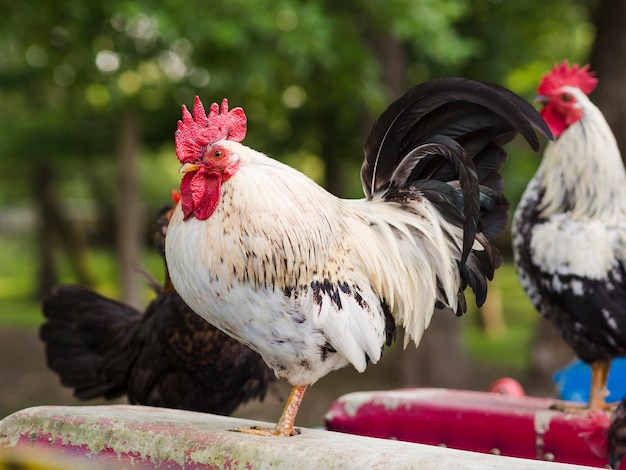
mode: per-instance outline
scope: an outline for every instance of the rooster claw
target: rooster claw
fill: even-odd
[[[548,407],[552,411],[557,411],[569,413],[582,412],[588,410],[587,404],[580,403],[564,402],[559,401],[552,404]]]
[[[298,428],[285,429],[269,428],[261,426],[252,426],[249,428],[241,428],[229,429],[229,431],[235,432],[266,437],[288,437],[298,435],[302,433]]]
[[[597,405],[594,407],[590,407],[588,403],[583,403],[563,402],[559,401],[552,404],[549,408],[550,410],[559,411],[567,413],[578,413],[576,412],[584,413],[592,411],[598,411],[611,412],[615,410],[618,404],[619,403],[604,403]]]

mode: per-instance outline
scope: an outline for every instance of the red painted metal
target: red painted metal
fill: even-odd
[[[327,430],[367,436],[392,439],[486,453],[492,453],[530,459],[551,460],[566,463],[603,467],[608,463],[605,447],[609,415],[603,412],[563,412],[550,409],[557,400],[515,395],[443,389],[429,389],[423,388],[373,392],[359,392],[345,395],[334,402],[325,417]]]

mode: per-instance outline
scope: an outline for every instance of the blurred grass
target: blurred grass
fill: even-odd
[[[530,364],[531,357],[530,350],[537,323],[541,318],[525,295],[515,272],[512,260],[507,260],[496,273],[494,281],[489,285],[490,299],[494,296],[493,302],[500,303],[504,322],[502,330],[488,332],[483,326],[477,310],[468,312],[473,321],[463,322],[463,339],[468,350],[473,359],[477,361],[518,370],[526,369]]]
[[[529,365],[530,357],[529,350],[536,322],[539,318],[519,285],[512,263],[508,261],[500,268],[489,288],[491,293],[501,305],[504,323],[504,327],[496,331],[486,331],[476,308],[468,313],[462,322],[463,341],[471,357],[477,361],[522,371]],[[37,328],[43,320],[39,302],[33,297],[37,273],[36,252],[33,237],[1,235],[0,240],[0,329],[20,329]],[[115,256],[109,251],[97,248],[90,251],[88,262],[97,281],[96,290],[103,295],[118,298],[117,274]],[[147,246],[139,266],[161,281],[163,276],[162,262],[158,254]],[[75,283],[68,261],[62,258],[59,264],[59,279],[61,283]],[[145,296],[146,303],[152,298],[153,294],[146,283]]]
[[[27,327],[37,325],[42,319],[37,302],[31,297],[34,289],[34,284],[36,265],[36,254],[32,237],[22,235],[0,236],[0,327]]]
[[[35,297],[37,277],[37,252],[33,237],[29,235],[0,235],[0,329],[37,328],[43,320],[40,303]],[[88,264],[96,281],[94,289],[102,295],[118,298],[117,272],[115,256],[108,249],[96,248],[89,251]],[[139,268],[148,272],[160,282],[163,278],[163,264],[159,255],[147,246],[142,256]],[[68,260],[62,256],[59,261],[58,269],[59,283],[76,283]],[[146,281],[144,292],[146,304],[154,295]]]

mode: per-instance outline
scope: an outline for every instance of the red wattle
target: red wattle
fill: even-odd
[[[185,221],[192,215],[201,220],[205,220],[209,218],[215,210],[219,202],[222,175],[214,171],[210,171],[204,167],[197,171],[185,174],[181,182],[181,202]]]
[[[563,115],[557,112],[551,104],[550,104],[543,108],[539,113],[548,125],[555,138],[558,138],[565,130],[568,126],[566,123]]]

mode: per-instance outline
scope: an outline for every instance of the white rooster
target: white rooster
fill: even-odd
[[[184,106],[176,137],[176,151],[182,166],[181,200],[168,229],[166,256],[175,288],[196,313],[259,353],[271,369],[293,386],[291,394],[275,429],[243,429],[254,434],[288,436],[296,434],[293,424],[305,389],[333,370],[352,364],[359,372],[381,359],[382,349],[394,339],[397,323],[405,328],[407,338],[418,343],[435,309],[450,308],[459,315],[465,311],[464,289],[468,284],[474,291],[479,305],[485,300],[487,283],[501,259],[489,241],[506,227],[508,203],[502,193],[502,179],[498,171],[507,156],[502,147],[520,132],[536,151],[539,145],[533,126],[548,136],[550,131],[532,106],[506,88],[460,78],[443,78],[418,85],[396,101],[378,118],[367,140],[361,176],[366,199],[346,200],[335,197],[299,172],[240,143],[246,132],[246,117],[241,107],[229,111],[227,102],[212,105],[208,115],[197,97],[192,116]]]
[[[526,189],[513,218],[513,246],[517,270],[527,294],[539,312],[557,326],[564,339],[581,359],[592,366],[592,379],[587,407],[604,410],[608,372],[613,357],[626,356],[626,175],[619,150],[612,132],[600,111],[586,96],[596,87],[597,80],[587,67],[570,66],[565,62],[556,66],[541,79],[538,89],[543,107],[541,112],[556,139],[546,147],[542,163]]]

